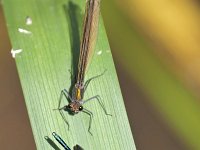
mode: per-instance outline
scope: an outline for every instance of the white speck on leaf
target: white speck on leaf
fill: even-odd
[[[18,31],[21,33],[27,34],[31,34],[32,32],[25,29],[19,28],[18,27]]]
[[[26,18],[26,25],[32,25],[32,20],[28,15]]]
[[[17,50],[11,49],[11,53],[13,58],[17,57],[16,56],[16,54],[18,54],[22,52],[22,49],[15,49]]]
[[[101,55],[102,53],[101,49],[100,51],[97,52],[97,55]]]

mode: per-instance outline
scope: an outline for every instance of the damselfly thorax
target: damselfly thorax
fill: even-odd
[[[78,112],[83,110],[83,105],[82,107],[83,103],[83,98],[84,90],[84,86],[79,84],[75,84],[75,85],[72,91],[72,100],[68,105],[66,108],[66,109],[70,109],[72,113],[77,114]]]

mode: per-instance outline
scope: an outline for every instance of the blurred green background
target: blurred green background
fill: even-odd
[[[102,13],[112,52],[114,58],[125,103],[136,146],[138,150],[200,150],[200,100],[199,88],[200,86],[200,28],[200,1],[196,0],[176,0],[172,1],[166,0],[154,0],[150,1],[144,0],[108,0],[110,1],[102,0]],[[14,61],[10,53],[11,47],[7,33],[2,7],[0,9],[0,77],[1,81],[0,88],[1,101],[0,110],[1,121],[0,128],[0,144],[4,150],[16,149],[35,149],[35,147],[19,81]]]

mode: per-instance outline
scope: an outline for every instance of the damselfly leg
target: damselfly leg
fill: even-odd
[[[69,124],[66,118],[65,117],[65,116],[62,110],[66,110],[67,105],[66,107],[66,105],[62,107],[61,108],[61,103],[63,98],[63,94],[64,95],[66,99],[72,101],[72,99],[69,93],[65,88],[63,91],[62,89],[60,96],[58,105],[57,109],[53,109],[56,110],[58,110],[61,116],[67,125],[68,127],[68,131],[69,129]]]
[[[85,92],[89,84],[92,80],[97,78],[103,76],[107,70],[104,70],[104,72],[89,79],[85,82],[84,86],[84,90]]]
[[[84,113],[88,114],[90,118],[89,123],[88,132],[92,135],[93,135],[90,130],[91,128],[93,116],[93,113],[90,111],[84,108],[83,111]]]
[[[111,114],[107,113],[107,111],[103,102],[101,99],[102,98],[98,95],[94,96],[82,102],[85,103],[92,100],[97,100],[104,111],[106,115],[113,116]]]

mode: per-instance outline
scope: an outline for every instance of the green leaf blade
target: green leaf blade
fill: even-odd
[[[73,69],[73,43],[71,35],[69,18],[66,9],[69,1],[45,0],[46,1],[34,0],[3,0],[3,6],[7,22],[8,29],[13,49],[23,49],[22,53],[18,54],[15,58],[24,95],[37,148],[43,150],[52,148],[44,138],[46,136],[52,139],[51,133],[55,131],[60,135],[71,148],[77,144],[87,150],[97,149],[124,150],[134,150],[135,147],[127,116],[122,97],[110,49],[102,19],[100,21],[98,39],[94,55],[86,75],[86,80],[101,73],[106,69],[108,70],[105,75],[91,82],[85,94],[84,98],[86,99],[96,95],[100,95],[105,104],[107,111],[113,115],[112,117],[106,115],[100,106],[97,101],[91,101],[83,106],[93,112],[94,116],[92,126],[93,137],[88,133],[89,117],[84,112],[74,116],[70,116],[66,111],[64,114],[70,125],[69,132],[67,126],[58,112],[52,109],[57,108],[61,90],[65,88],[68,90],[71,84],[70,74],[67,69]],[[84,1],[72,1],[80,11],[78,15],[83,15],[84,11]],[[32,18],[33,24],[29,26],[25,24],[25,18],[28,16]],[[31,34],[18,33],[18,28],[23,28],[33,33]],[[77,31],[81,29],[82,17],[77,17],[78,27]],[[67,100],[62,98],[62,106],[68,104]],[[99,50],[103,53],[98,54]]]

